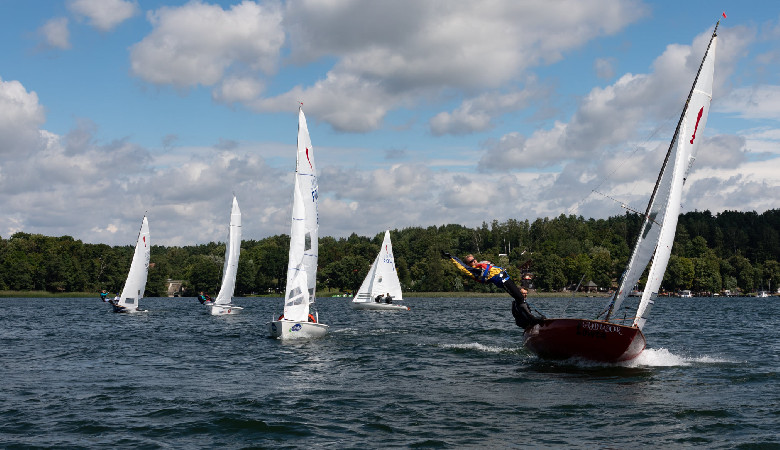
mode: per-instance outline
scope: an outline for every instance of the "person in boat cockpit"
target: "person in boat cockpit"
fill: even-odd
[[[375,301],[377,303],[381,303],[382,299],[382,295],[380,294],[376,296]]]
[[[386,293],[386,296],[384,298],[385,303],[390,304],[392,303],[392,296],[388,293]]]
[[[108,297],[107,299],[108,294],[106,290],[102,290],[101,294],[100,292],[100,297],[103,302],[108,302]]]
[[[206,302],[210,302],[212,301],[211,297],[207,294],[205,294],[201,291],[199,294],[198,300],[199,300],[201,304],[205,304]]]
[[[531,312],[526,302],[527,290],[523,288],[519,288],[509,276],[506,270],[487,261],[478,262],[472,254],[467,255],[463,261],[452,255],[446,252],[442,252],[442,256],[451,260],[459,270],[480,283],[491,283],[505,290],[514,299],[512,305],[512,313],[515,319],[516,325],[524,329],[543,322],[543,318],[537,318]]]

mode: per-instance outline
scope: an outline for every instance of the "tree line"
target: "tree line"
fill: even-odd
[[[442,250],[461,256],[471,253],[507,268],[511,276],[544,291],[558,291],[576,286],[580,280],[591,281],[604,291],[614,287],[628,260],[642,222],[641,216],[632,213],[603,219],[588,219],[573,215],[522,221],[512,219],[502,222],[495,220],[474,228],[453,224],[390,230],[397,269],[404,291],[417,292],[492,291],[493,287],[476,283],[461,276],[449,262],[441,258]],[[662,286],[666,291],[720,292],[726,290],[748,292],[777,287],[780,278],[780,208],[762,213],[727,211],[713,215],[710,211],[684,213],[680,216],[674,245]],[[18,232],[6,239],[0,238],[0,290],[67,292],[121,292],[133,253],[133,247],[84,243],[69,236],[54,237]],[[190,297],[201,291],[216,293],[220,284],[225,248],[225,243],[212,243],[178,247],[152,246],[146,296],[166,296],[168,280],[181,280]],[[377,254],[385,231],[381,230],[373,237],[353,235],[345,238],[320,237],[318,288],[352,292],[358,288]],[[258,240],[243,240],[236,284],[236,296],[283,293],[286,276],[289,235],[277,235]]]

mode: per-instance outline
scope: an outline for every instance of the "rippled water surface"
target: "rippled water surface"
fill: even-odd
[[[645,332],[649,348],[634,362],[619,365],[540,361],[521,346],[522,333],[512,321],[507,298],[408,298],[408,313],[352,311],[346,298],[322,298],[318,303],[321,320],[332,327],[326,338],[288,344],[266,338],[265,323],[281,310],[281,299],[237,299],[243,314],[227,317],[211,317],[195,299],[143,299],[141,305],[150,311],[134,315],[115,314],[97,299],[0,299],[0,381],[0,447],[212,448],[283,447],[381,448],[390,447],[631,447],[780,448],[779,323],[780,299],[664,299],[657,302]],[[531,298],[531,304],[551,317],[561,314],[594,316],[604,299]]]

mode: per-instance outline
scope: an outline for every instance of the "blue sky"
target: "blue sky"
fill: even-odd
[[[233,192],[241,205],[246,240],[289,232],[298,102],[303,102],[319,170],[321,236],[376,235],[387,229],[457,223],[469,226],[511,218],[525,220],[569,214],[600,218],[624,213],[619,204],[590,192],[595,188],[641,210],[647,200],[659,166],[715,22],[727,14],[720,24],[712,108],[698,157],[686,187],[683,210],[763,210],[780,207],[780,9],[775,2],[591,0],[545,2],[491,1],[163,1],[89,0],[46,1],[0,0],[0,237],[22,231],[113,244],[131,244],[146,211],[155,244],[185,245],[224,240]]]

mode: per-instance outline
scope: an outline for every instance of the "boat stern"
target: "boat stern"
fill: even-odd
[[[267,323],[269,337],[283,340],[304,339],[310,339],[324,337],[328,332],[329,326],[321,323],[293,321],[287,320],[277,320]]]
[[[209,307],[211,315],[233,315],[238,313],[244,308],[231,305],[219,305],[213,304]]]

